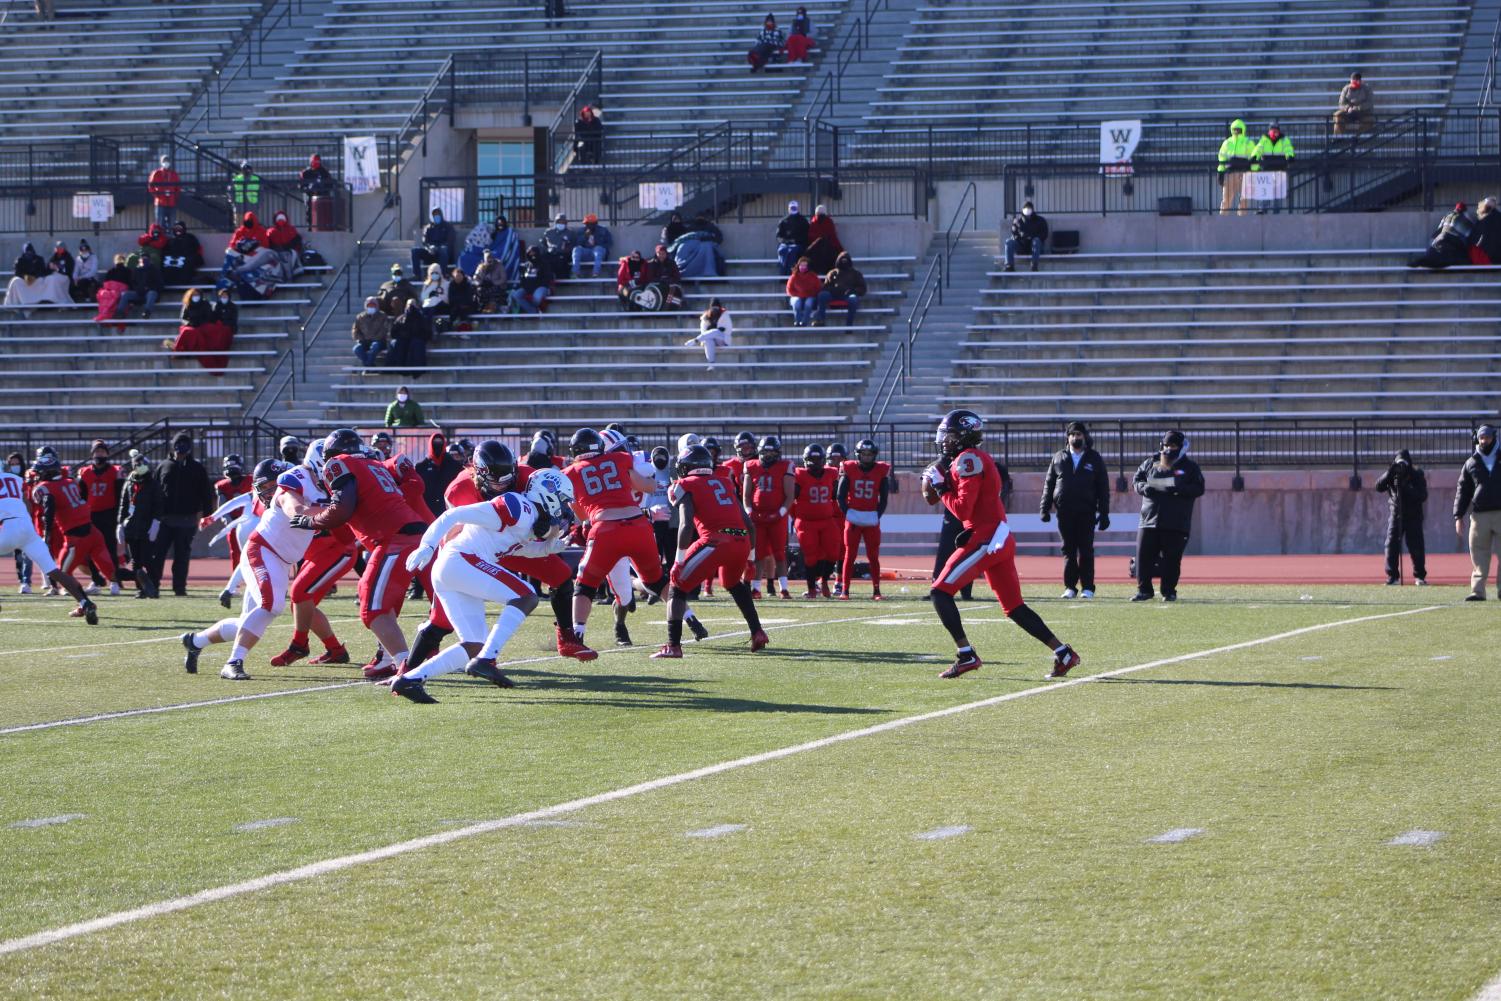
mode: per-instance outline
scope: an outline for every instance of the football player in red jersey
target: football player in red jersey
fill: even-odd
[[[343,427],[325,438],[323,479],[331,498],[329,505],[312,516],[298,516],[293,525],[326,531],[347,524],[370,555],[359,585],[360,618],[396,664],[367,667],[365,674],[372,681],[396,675],[407,658],[407,642],[397,619],[413,574],[406,566],[406,555],[420,544],[420,538],[427,525],[409,505],[390,472],[382,463],[360,454],[363,445],[356,431]]]
[[[819,581],[822,581],[823,594],[829,594],[829,575],[833,573],[840,551],[839,543],[840,523],[836,515],[835,490],[838,474],[825,466],[825,453],[822,445],[810,444],[803,450],[802,467],[794,471],[794,501],[792,505],[795,531],[804,562],[807,587],[804,598],[813,599],[819,596]]]
[[[735,440],[735,448],[736,454],[722,461],[719,466],[728,476],[735,488],[737,497],[743,497],[744,471],[744,463],[756,456],[756,437],[747,431],[738,433]],[[743,575],[751,583],[753,598],[761,598],[759,587],[755,580],[754,539],[752,539],[752,551]]]
[[[655,488],[655,480],[634,469],[634,458],[626,451],[606,451],[606,443],[598,431],[583,427],[573,435],[568,449],[574,460],[563,472],[573,481],[576,514],[589,524],[589,538],[577,576],[577,591],[574,601],[575,637],[582,644],[587,620],[594,600],[604,579],[622,558],[628,559],[648,591],[660,597],[667,584],[651,526],[635,495],[649,495]]]
[[[781,597],[790,600],[787,578],[788,511],[794,493],[794,476],[790,462],[782,457],[780,439],[773,434],[760,439],[757,457],[745,462],[742,500],[754,523],[756,572],[758,576],[766,579],[768,594],[778,585]]]
[[[967,639],[953,594],[983,574],[1008,618],[1054,651],[1054,666],[1047,678],[1062,678],[1081,661],[1077,653],[1054,634],[1037,614],[1024,603],[1015,563],[1016,540],[1011,536],[1001,495],[1002,481],[994,460],[980,446],[983,441],[983,420],[972,411],[959,409],[949,412],[938,425],[936,436],[941,458],[924,472],[922,491],[929,504],[941,503],[963,524],[956,549],[935,579],[930,595],[934,609],[959,648],[955,663],[939,676],[954,679],[981,666],[981,661]]]
[[[509,447],[496,440],[485,440],[476,447],[470,467],[454,479],[445,490],[444,498],[447,508],[461,507],[493,500],[508,492],[525,493],[534,474],[541,470],[528,466],[518,466]],[[544,582],[550,590],[550,601],[556,622],[555,631],[556,647],[560,655],[585,662],[595,660],[599,654],[575,639],[573,624],[574,572],[559,554],[551,553],[545,555],[507,555],[496,561],[502,568]],[[437,651],[443,639],[453,631],[441,603],[435,601],[428,620],[416,633],[408,661],[409,670],[423,663]],[[553,469],[549,460],[543,468]]]
[[[751,523],[727,475],[715,466],[710,451],[701,444],[689,446],[679,454],[676,466],[677,479],[669,489],[669,500],[679,511],[678,551],[667,595],[668,607],[668,642],[652,655],[652,659],[677,659],[682,657],[682,633],[690,592],[717,573],[721,584],[734,599],[751,631],[751,651],[763,649],[768,643],[747,584],[742,575],[750,548]]]
[[[879,551],[881,536],[880,521],[888,504],[890,471],[889,463],[875,461],[879,451],[873,439],[863,439],[855,445],[856,460],[843,462],[836,494],[838,505],[845,514],[843,567],[841,573],[841,598],[849,600],[854,564],[861,542],[864,542],[873,588],[873,600],[881,600]]]
[[[324,652],[309,662],[316,665],[346,664],[350,661],[347,649],[337,637],[326,615],[318,606],[333,589],[339,580],[353,568],[356,560],[355,537],[347,523],[328,531],[317,532],[306,551],[292,583],[288,598],[292,604],[294,628],[288,647],[270,660],[272,666],[285,667],[310,654],[310,634],[318,637],[325,647]],[[302,462],[292,472],[301,485],[298,491],[303,502],[308,506],[326,504],[330,498],[323,480],[324,440],[318,439],[307,447]]]
[[[839,521],[838,546],[838,553],[835,559],[836,564],[835,571],[837,582],[836,589],[842,593],[846,590],[844,580],[841,575],[845,548],[844,535],[846,524],[846,513],[836,503],[836,517]],[[826,464],[837,476],[841,473],[844,462],[848,460],[848,452],[843,444],[836,442],[826,447]],[[824,597],[832,597],[826,585],[822,592]]]
[[[77,481],[63,476],[64,468],[55,454],[40,455],[33,467],[37,482],[32,489],[32,503],[43,524],[53,529],[62,541],[61,556],[58,565],[61,574],[71,580],[73,570],[80,565],[90,564],[107,579],[113,578],[115,568],[105,547],[102,535],[92,522],[88,503]],[[87,618],[91,625],[97,621],[97,615],[81,588],[69,587],[68,581],[52,577],[53,584],[65,590],[81,603],[69,616]]]
[[[122,570],[117,551],[117,513],[123,482],[119,468],[110,461],[107,443],[100,439],[92,442],[91,463],[79,465],[74,474],[88,500],[91,521],[99,530],[104,540],[106,551],[116,567],[115,576],[109,583],[111,595],[119,595],[121,590]],[[106,582],[100,578],[97,569],[91,568],[92,584],[95,589],[102,587]]]

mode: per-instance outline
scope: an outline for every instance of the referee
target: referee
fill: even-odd
[[[1103,458],[1092,446],[1092,442],[1084,422],[1072,421],[1066,427],[1067,446],[1052,457],[1040,503],[1040,518],[1047,523],[1056,508],[1064,558],[1064,599],[1093,599],[1095,590],[1095,567],[1094,534],[1097,526],[1102,531],[1109,529],[1110,483]]]

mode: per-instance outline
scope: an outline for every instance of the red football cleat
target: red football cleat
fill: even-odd
[[[1047,679],[1060,679],[1065,677],[1071,669],[1081,662],[1079,655],[1069,646],[1065,646],[1062,654],[1055,654],[1054,664],[1052,672],[1044,677]]]
[[[288,648],[270,660],[271,667],[286,667],[308,656],[309,652],[307,648],[289,644]]]
[[[806,591],[803,597],[806,600],[813,600],[819,598],[819,593],[815,590],[810,589]]]
[[[789,590],[785,589],[781,589],[780,594],[780,598],[784,600],[790,600],[792,596]]]
[[[592,661],[598,658],[598,653],[585,645],[572,636],[565,634],[560,627],[555,627],[557,651],[561,656],[576,659],[582,662]]]
[[[750,639],[750,647],[752,652],[758,651],[766,647],[769,643],[769,639],[764,630],[757,630],[752,635]]]
[[[828,582],[824,581],[821,586],[821,596],[826,599],[831,598],[831,590]]]
[[[650,659],[683,659],[683,654],[681,646],[669,643],[661,646],[657,651],[650,655]]]
[[[398,676],[398,665],[384,650],[378,647],[372,658],[363,668],[363,675],[366,680],[373,681],[380,681]]]
[[[873,591],[872,600],[877,601],[883,601],[884,597],[878,588]]]
[[[325,665],[348,664],[350,660],[347,649],[342,645],[324,652],[308,662],[313,665]]]
[[[762,593],[760,589],[756,587],[753,587],[751,592],[753,600],[762,600]]]
[[[982,666],[982,661],[975,652],[972,650],[958,655],[953,665],[938,676],[944,679],[953,679],[971,671],[976,670]]]

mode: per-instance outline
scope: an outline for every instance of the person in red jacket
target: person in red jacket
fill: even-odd
[[[148,179],[147,189],[154,201],[156,222],[169,229],[176,221],[176,207],[181,191],[181,181],[178,173],[174,170],[171,158],[164,154],[160,159],[158,168],[152,172]]]
[[[158,268],[162,265],[169,240],[168,232],[161,224],[153,223],[146,232],[139,236],[137,241],[142,253],[150,257]]]
[[[267,245],[280,253],[291,253],[300,254],[303,244],[299,231],[291,224],[285,211],[277,211],[273,218],[273,225],[267,232]]]
[[[795,499],[792,506],[795,530],[804,563],[807,588],[804,597],[810,600],[819,597],[819,581],[824,597],[830,594],[829,577],[833,574],[840,551],[840,526],[835,499],[835,490],[838,474],[826,466],[826,455],[822,445],[810,444],[804,450],[802,457],[803,466],[794,471]]]
[[[124,482],[118,467],[110,462],[108,445],[101,439],[92,442],[91,463],[79,465],[76,470],[76,478],[87,499],[91,521],[99,529],[110,560],[116,567],[115,573],[109,582],[111,595],[120,595],[122,578],[117,548],[117,514],[120,495]],[[91,568],[92,588],[96,591],[106,582],[97,569]]]
[[[793,325],[797,327],[806,327],[812,324],[816,309],[818,296],[822,289],[822,278],[812,269],[808,257],[804,256],[799,258],[786,284],[786,289],[793,316]]]
[[[243,215],[241,224],[233,233],[228,244],[228,249],[234,249],[240,241],[247,238],[255,240],[260,247],[269,246],[269,235],[267,229],[261,225],[253,211],[246,211]]]

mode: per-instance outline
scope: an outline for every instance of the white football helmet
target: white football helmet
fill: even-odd
[[[574,499],[573,483],[566,475],[555,469],[545,469],[532,472],[526,487],[525,496],[536,505],[555,517],[559,516],[564,508],[573,503]],[[556,511],[547,498],[555,499],[557,506]]]
[[[702,440],[701,436],[695,433],[689,432],[680,436],[677,442],[677,452],[680,454],[687,449],[695,445],[701,444]]]
[[[326,462],[324,452],[325,443],[323,439],[317,439],[308,446],[304,456],[303,464],[312,475],[315,482],[321,482]]]
[[[605,444],[604,452],[609,452],[624,448],[627,444],[626,436],[621,432],[607,428],[599,433]]]

